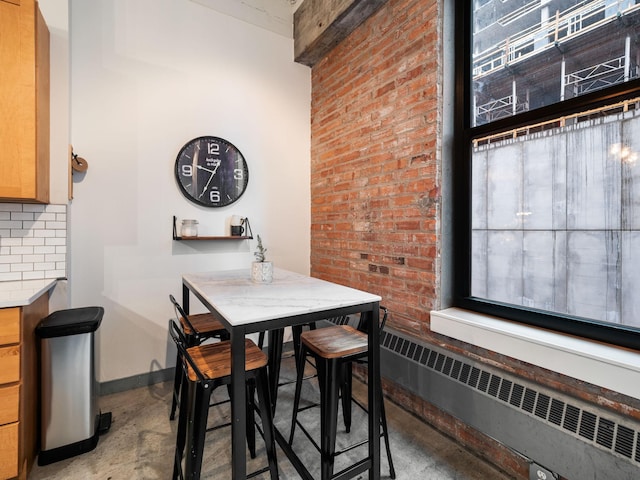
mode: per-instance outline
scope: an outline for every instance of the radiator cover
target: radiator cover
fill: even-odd
[[[383,375],[444,411],[533,461],[569,479],[587,479],[628,480],[640,478],[640,423],[611,411],[569,396],[453,353],[389,329],[381,334],[381,367]]]

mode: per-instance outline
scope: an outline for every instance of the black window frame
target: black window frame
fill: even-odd
[[[478,138],[541,122],[630,99],[640,97],[640,78],[580,96],[478,126],[472,127],[471,99],[472,95],[471,72],[471,56],[473,52],[473,0],[455,0],[454,66],[455,92],[454,108],[453,187],[453,306],[530,325],[640,351],[640,328],[615,324],[579,317],[493,301],[471,296],[471,177],[472,139]]]

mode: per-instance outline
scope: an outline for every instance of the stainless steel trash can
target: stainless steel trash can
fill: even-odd
[[[38,465],[45,465],[93,450],[97,446],[99,434],[109,429],[111,418],[111,413],[101,414],[98,405],[98,385],[95,373],[94,344],[94,334],[100,325],[104,312],[103,307],[86,307],[56,311],[42,320],[36,329],[36,335],[40,338],[41,350],[41,447],[38,459]]]

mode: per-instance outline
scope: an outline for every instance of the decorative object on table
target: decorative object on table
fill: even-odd
[[[181,229],[181,237],[198,237],[198,221],[194,219],[183,219]]]
[[[175,175],[177,183],[183,195],[189,200],[199,205],[207,207],[223,207],[231,204],[238,200],[246,190],[249,178],[248,166],[242,154],[230,141],[214,136],[203,136],[192,139],[182,147],[177,156],[175,164]]]
[[[266,261],[266,253],[267,249],[263,246],[260,235],[257,235],[257,246],[254,255],[257,259],[252,264],[251,277],[253,282],[260,283],[271,283],[273,279],[273,263],[270,261]]]

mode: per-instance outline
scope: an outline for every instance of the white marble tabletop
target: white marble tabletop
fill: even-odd
[[[55,286],[57,279],[42,280],[6,281],[0,282],[0,308],[8,308],[28,305],[32,303],[43,294]]]
[[[275,268],[273,282],[266,284],[255,283],[250,279],[250,269],[209,272],[183,275],[183,282],[192,290],[208,301],[231,325],[240,325],[304,314],[380,301],[381,297],[370,293],[281,269]]]

